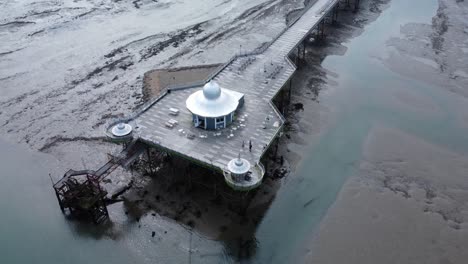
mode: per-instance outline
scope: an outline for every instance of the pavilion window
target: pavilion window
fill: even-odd
[[[218,129],[221,128],[225,128],[225,117],[223,116],[224,117],[219,117],[215,119],[216,124],[216,128]]]

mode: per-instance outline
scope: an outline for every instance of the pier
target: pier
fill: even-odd
[[[265,173],[265,169],[261,162],[262,157],[275,139],[281,135],[285,120],[282,114],[271,101],[284,88],[291,89],[291,78],[296,69],[296,64],[291,60],[290,55],[300,58],[305,55],[305,40],[324,37],[324,23],[336,21],[340,0],[317,0],[311,7],[306,10],[269,44],[258,51],[236,55],[204,82],[189,84],[167,88],[159,97],[152,101],[139,112],[127,119],[117,121],[131,124],[135,129],[134,136],[150,146],[175,155],[183,157],[203,166],[211,168],[223,174],[228,185],[237,190],[243,191],[253,189],[260,184]],[[200,89],[208,81],[216,81],[222,88],[241,93],[245,95],[244,107],[237,111],[235,120],[229,127],[214,131],[208,131],[192,126],[192,115],[186,108],[185,101],[193,92]],[[227,166],[230,161],[237,158],[239,154],[251,164],[251,176],[248,180],[235,182],[231,178]],[[171,115],[170,110],[175,108],[178,112],[177,116]],[[359,1],[355,0],[354,8],[357,8]],[[345,5],[350,5],[349,0],[341,3]],[[174,122],[173,126],[166,125],[169,121]]]
[[[111,141],[123,142],[126,148],[118,157],[114,157],[98,171],[69,171],[54,187],[62,211],[68,210],[72,213],[89,214],[96,224],[107,216],[104,199],[106,195],[98,183],[118,166],[127,167],[142,153],[151,148],[172,155],[186,159],[193,163],[216,171],[234,191],[249,191],[259,186],[266,172],[262,159],[273,142],[281,136],[285,120],[281,111],[274,105],[273,100],[280,91],[289,89],[289,95],[292,88],[291,78],[295,71],[298,60],[305,55],[305,44],[313,39],[325,38],[324,23],[334,23],[338,16],[339,5],[351,6],[350,0],[317,0],[269,43],[256,51],[236,55],[205,80],[197,82],[166,87],[157,98],[152,99],[139,110],[130,116],[109,122],[105,132]],[[208,83],[208,88],[219,87],[216,97],[223,93],[240,100],[238,108],[221,119],[213,115],[214,130],[207,130],[207,117],[203,120],[205,130],[198,125],[199,117],[189,110],[187,99],[203,87],[203,94],[207,95],[206,88]],[[83,206],[79,198],[84,195],[94,203]],[[354,9],[358,8],[359,0],[353,0]],[[85,178],[79,182],[75,179]]]
[[[62,212],[76,218],[81,218],[90,220],[95,223],[99,224],[107,220],[108,216],[107,205],[108,201],[107,192],[101,186],[101,182],[113,172],[119,166],[126,168],[132,164],[146,149],[145,145],[138,141],[132,141],[126,147],[119,155],[110,157],[109,161],[96,171],[92,170],[82,170],[78,171],[72,170],[67,171],[63,177],[57,182],[53,186],[60,208]]]

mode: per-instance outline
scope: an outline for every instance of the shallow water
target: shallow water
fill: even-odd
[[[256,234],[259,244],[258,254],[255,259],[260,263],[287,263],[294,254],[307,249],[307,245],[301,245],[310,241],[318,224],[334,201],[346,179],[354,173],[360,161],[363,144],[372,126],[379,124],[397,128],[434,143],[464,153],[468,152],[468,138],[467,129],[457,123],[458,107],[464,100],[440,87],[434,87],[413,79],[407,78],[394,73],[385,67],[381,60],[387,56],[391,56],[391,48],[386,46],[386,41],[393,36],[399,37],[401,25],[412,22],[430,24],[438,6],[436,0],[420,0],[414,1],[394,0],[388,9],[385,9],[378,19],[366,26],[363,34],[344,44],[348,49],[344,56],[328,56],[321,65],[326,69],[339,75],[335,78],[328,76],[338,83],[320,95],[320,103],[332,109],[334,121],[310,147],[294,175],[290,176],[290,180],[282,187]],[[409,93],[411,99],[407,106],[394,98],[399,93]],[[419,101],[423,102],[421,107],[416,106]]]
[[[398,36],[401,25],[411,22],[429,23],[437,8],[437,0],[393,0],[389,8],[384,10],[378,19],[366,26],[363,34],[343,44],[349,48],[344,56],[328,56],[323,63],[323,67],[339,75],[333,80],[339,83],[320,94],[320,103],[333,110],[333,121],[318,139],[311,140],[310,146],[296,172],[288,178],[280,190],[255,234],[258,244],[256,254],[250,262],[261,263],[286,263],[304,248],[303,244],[313,235],[318,225],[337,195],[346,179],[353,173],[360,160],[362,146],[372,126],[378,124],[395,127],[432,142],[460,152],[468,152],[468,132],[457,123],[456,111],[463,100],[441,89],[393,73],[382,64],[381,58],[391,55],[391,49],[384,44],[392,36]],[[173,223],[168,228],[173,228],[175,235],[157,243],[148,239],[147,235],[134,226],[127,226],[124,219],[112,218],[120,225],[121,237],[112,239],[107,236],[97,237],[78,231],[76,225],[63,218],[57,205],[47,175],[56,160],[48,156],[36,154],[0,141],[1,159],[0,207],[3,213],[0,224],[0,254],[2,263],[187,263],[229,263],[234,262],[223,245],[195,234],[190,238],[189,232]],[[423,100],[421,108],[403,104],[395,98],[394,94],[411,92],[411,100]],[[193,248],[193,254],[188,253],[188,247]]]
[[[0,207],[2,211],[0,223],[0,263],[12,263],[133,263],[134,258],[127,249],[118,245],[115,241],[105,238],[97,240],[91,237],[87,237],[76,231],[73,227],[61,214],[52,189],[50,180],[47,176],[52,166],[57,164],[53,158],[46,155],[33,153],[27,150],[0,140],[0,148],[1,152],[0,159],[1,176],[0,193]]]

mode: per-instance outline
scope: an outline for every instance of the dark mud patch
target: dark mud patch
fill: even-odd
[[[236,20],[245,20],[250,17],[254,14],[261,10],[268,5],[274,2],[276,0],[270,0],[270,1],[259,4],[245,11],[241,14],[238,16]]]
[[[175,33],[170,33],[168,39],[151,46],[140,52],[141,57],[140,62],[148,59],[159,54],[159,53],[163,51],[167,48],[171,46],[175,48],[179,47],[180,44],[186,41],[186,39],[199,35],[203,32],[202,26],[208,22],[202,22],[182,30]]]
[[[97,67],[86,75],[85,77],[78,79],[72,81],[70,89],[97,76],[99,76],[106,72],[111,72],[117,69],[125,71],[136,63],[141,62],[159,54],[169,47],[177,48],[180,44],[184,42],[189,38],[191,38],[203,32],[202,26],[207,22],[202,22],[189,27],[183,30],[167,34],[157,34],[133,41],[108,53],[104,57],[108,59],[104,65]],[[136,56],[127,52],[129,48],[140,43],[146,42],[151,39],[161,38],[162,36],[168,39],[161,41],[156,41],[157,43],[149,46],[139,52],[140,57],[137,62]],[[175,55],[180,56],[184,54],[183,52]],[[123,55],[118,58],[115,57],[120,54]]]
[[[8,55],[18,51],[22,50],[22,48],[19,49],[11,50],[10,51],[0,52],[0,57]]]
[[[382,5],[386,4],[390,1],[388,0],[375,0],[369,3],[369,11],[373,13],[379,14],[382,13],[383,9],[382,10]]]
[[[293,106],[296,111],[303,111],[304,109],[304,104],[302,103],[294,103]]]
[[[31,33],[27,35],[31,37],[34,36],[41,34],[45,32],[45,29],[41,29],[41,30],[36,31],[32,33]]]
[[[263,183],[259,188],[246,193],[233,191],[224,181],[224,177],[217,173],[189,162],[187,160],[152,149],[140,160],[133,166],[133,170],[139,174],[132,189],[124,195],[124,210],[130,221],[137,224],[148,215],[154,216],[158,215],[169,218],[179,223],[189,230],[194,230],[210,238],[223,242],[227,253],[231,256],[240,260],[248,259],[254,255],[258,246],[255,236],[255,231],[263,216],[273,200],[280,183],[279,179],[285,176],[289,169],[281,169],[282,176],[275,178],[273,172],[280,162],[273,146],[266,154],[264,162],[269,164]],[[154,233],[150,232],[150,237]],[[286,163],[283,159],[282,164]]]
[[[16,31],[26,26],[35,24],[35,22],[29,21],[12,21],[14,22],[3,23],[5,24],[0,24],[0,32],[5,31]]]
[[[129,47],[130,48],[133,45],[138,45],[136,44],[143,43],[149,41],[156,41],[159,39],[167,36],[167,34],[159,33],[157,34],[155,34],[147,36],[143,38],[132,41],[123,46],[122,46],[111,51],[111,52],[104,55],[105,58],[111,58],[119,54],[122,54],[123,52],[127,52]]]
[[[39,148],[39,151],[43,152],[47,152],[48,150],[49,149],[61,143],[70,142],[82,141],[87,142],[107,142],[107,138],[103,137],[73,137],[71,138],[59,136],[55,136],[51,138],[50,138],[46,144]]]
[[[35,22],[27,21],[13,21],[15,22],[11,22],[0,24],[0,29],[3,28],[16,27],[20,27],[32,24],[35,24]]]
[[[227,26],[224,30],[209,34],[197,40],[197,44],[208,40],[207,45],[209,45],[234,36],[242,31],[244,27],[248,27],[248,26],[251,21],[260,20],[263,18],[271,15],[278,11],[278,7],[279,8],[290,3],[290,1],[286,0],[280,1],[273,5],[270,5],[276,1],[274,0],[266,2],[257,5],[247,10],[246,10],[235,19],[236,23]]]
[[[136,164],[135,169],[144,175],[141,182],[126,197],[129,203],[129,208],[135,209],[139,213],[133,214],[129,209],[129,213],[136,219],[149,211],[155,211],[159,214],[185,224],[192,222],[191,227],[201,228],[208,232],[215,232],[223,225],[228,224],[237,215],[245,216],[245,208],[241,208],[240,202],[243,198],[247,201],[252,198],[255,191],[249,197],[242,197],[246,194],[233,191],[224,183],[222,176],[209,170],[199,167],[179,158],[151,150],[152,161]],[[211,222],[219,228],[209,225],[202,227],[200,219]]]
[[[84,78],[73,80],[71,84],[75,86],[81,83],[91,79],[96,76],[101,74],[106,71],[109,72],[114,70],[118,68],[124,70],[124,71],[129,67],[133,65],[134,63],[131,57],[129,56],[125,56],[112,61],[107,61],[103,66],[97,67],[92,71],[87,74]]]
[[[201,65],[197,66],[183,67],[164,69],[156,69],[145,73],[143,81],[143,98],[145,102],[160,95],[161,91],[167,87],[171,85],[180,85],[189,83],[200,82],[206,81],[209,76],[222,66],[222,64],[213,64],[209,65]]]
[[[433,17],[432,21],[433,33],[431,37],[432,48],[436,54],[440,53],[443,49],[443,45],[445,40],[443,35],[447,32],[448,28],[448,17],[445,11],[446,7],[442,4],[441,4],[438,9],[435,17]]]
[[[99,10],[96,8],[92,8],[91,10],[84,12],[74,17],[73,18],[73,19],[77,19],[85,17]]]

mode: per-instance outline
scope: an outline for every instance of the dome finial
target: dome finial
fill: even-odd
[[[219,86],[215,81],[211,80],[203,86],[203,94],[207,99],[212,100],[217,99],[221,94],[221,90]]]
[[[240,152],[239,151],[238,157],[235,161],[235,165],[240,167],[241,166],[243,165],[243,161],[242,161]]]

